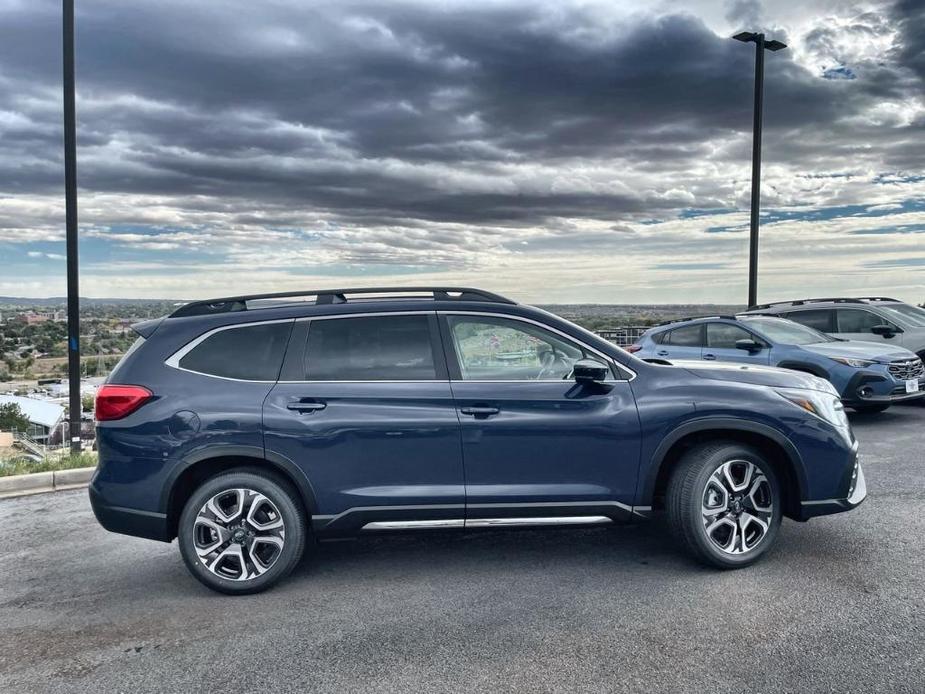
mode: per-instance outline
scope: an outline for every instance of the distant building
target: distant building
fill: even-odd
[[[60,405],[52,402],[40,400],[34,398],[11,395],[0,395],[0,405],[11,403],[18,405],[21,410],[30,423],[30,428],[26,433],[32,438],[41,443],[49,443],[63,423],[65,418],[65,409]]]
[[[42,323],[50,321],[57,322],[66,322],[66,312],[59,310],[54,311],[40,311],[42,312],[30,311],[18,315],[19,319],[29,325]]]
[[[43,323],[49,321],[48,317],[42,314],[37,313],[33,312],[28,312],[20,315],[20,319],[28,325]]]

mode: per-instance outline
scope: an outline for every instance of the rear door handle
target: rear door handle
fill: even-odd
[[[470,407],[464,407],[459,410],[463,414],[474,416],[488,416],[497,414],[500,412],[500,408],[491,406],[474,406]]]
[[[287,404],[287,409],[304,413],[305,412],[311,413],[312,412],[322,410],[326,408],[326,403],[322,402],[300,401],[295,401]]]
[[[709,354],[704,354],[702,358],[705,360],[715,360],[717,359],[716,355],[707,353]]]

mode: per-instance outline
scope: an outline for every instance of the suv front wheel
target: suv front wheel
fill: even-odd
[[[773,545],[782,517],[780,488],[772,467],[758,451],[751,447],[733,442],[717,442],[697,446],[684,455],[669,482],[666,498],[668,519],[672,531],[699,560],[716,567],[729,569],[747,566],[759,558]]]
[[[274,478],[250,471],[233,471],[215,476],[196,489],[185,505],[179,522],[178,537],[180,552],[190,572],[200,581],[211,589],[228,594],[251,594],[267,589],[290,573],[302,557],[306,533],[304,516],[296,494]]]

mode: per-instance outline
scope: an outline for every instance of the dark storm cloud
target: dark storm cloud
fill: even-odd
[[[921,79],[925,79],[925,4],[920,0],[898,0],[891,13],[891,18],[898,24],[902,37],[902,41],[898,51],[898,63],[915,71]]]
[[[78,50],[80,185],[86,191],[185,196],[184,205],[200,205],[193,196],[220,197],[243,218],[257,209],[299,209],[358,224],[434,222],[537,224],[555,218],[617,219],[694,207],[721,207],[731,196],[730,182],[685,180],[683,190],[558,189],[539,180],[527,188],[477,183],[506,181],[508,166],[537,166],[540,180],[568,157],[609,167],[621,161],[682,180],[720,143],[751,129],[751,51],[713,32],[692,15],[640,16],[609,22],[589,10],[525,5],[449,8],[441,4],[176,3],[133,3],[87,0],[78,4]],[[766,126],[772,157],[806,161],[867,154],[853,151],[858,125],[841,125],[879,100],[902,97],[911,83],[900,67],[921,71],[922,11],[904,0],[895,9],[903,18],[899,65],[871,64],[851,84],[822,79],[796,63],[790,53],[775,54],[767,83]],[[60,68],[58,3],[37,0],[7,13],[0,27],[0,110],[12,113],[0,144],[0,192],[48,192],[60,189],[60,135],[54,102]],[[886,153],[898,170],[922,156],[924,145],[911,139]],[[757,19],[755,2],[736,2],[729,10],[733,16]],[[811,32],[806,42],[820,49],[833,39],[824,27]],[[859,16],[852,31],[868,31],[884,18]],[[871,125],[864,146],[886,136]]]

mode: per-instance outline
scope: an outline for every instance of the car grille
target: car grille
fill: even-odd
[[[915,358],[916,359],[895,361],[889,364],[889,370],[895,378],[903,380],[921,378],[925,373],[925,368],[921,359]]]

